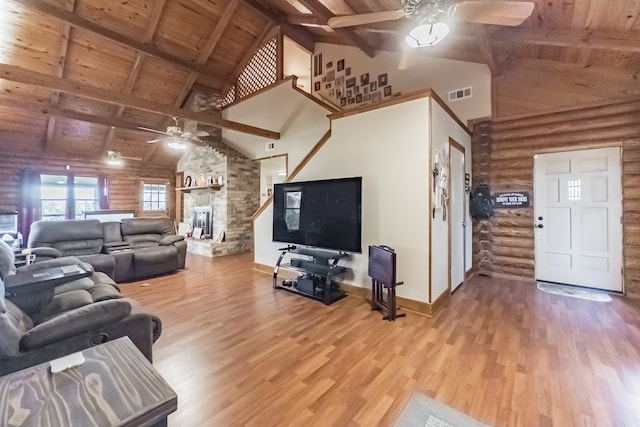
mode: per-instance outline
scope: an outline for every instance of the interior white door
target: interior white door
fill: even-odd
[[[449,158],[449,173],[450,177],[449,188],[449,198],[450,214],[449,218],[450,238],[450,274],[451,292],[463,283],[465,275],[465,266],[466,204],[465,181],[465,157],[464,148],[456,143],[450,143]]]
[[[620,148],[612,147],[559,153],[541,154],[534,156],[534,216],[535,236],[535,271],[537,280],[583,286],[622,292],[622,226],[621,221],[622,205]]]

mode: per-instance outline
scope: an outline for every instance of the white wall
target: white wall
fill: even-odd
[[[311,72],[310,68],[311,60],[311,54],[292,40],[287,37],[284,37],[284,77],[297,76],[297,86],[301,89],[309,93],[311,92]]]
[[[438,297],[448,290],[449,274],[449,261],[448,244],[449,236],[448,221],[442,219],[442,208],[438,207],[436,211],[436,215],[432,222],[432,272],[431,276],[432,282],[432,297],[430,302],[434,302]],[[438,149],[441,153],[446,152],[448,158],[449,138],[453,139],[465,148],[465,172],[471,175],[472,160],[471,155],[471,136],[459,126],[437,102],[432,101],[432,126],[431,130],[432,144],[432,154]],[[466,247],[466,260],[465,270],[470,270],[472,263],[472,221],[467,208]]]
[[[289,171],[293,170],[320,139],[330,128],[330,122],[327,116],[330,111],[293,88],[291,80],[286,80],[272,89],[261,92],[223,110],[222,117],[231,120],[281,133],[281,138],[275,141],[270,139],[224,129],[221,134],[225,142],[251,159],[256,159],[288,153],[288,161]],[[265,151],[265,142],[275,142],[276,149],[272,151]]]
[[[399,296],[427,303],[429,278],[428,264],[429,208],[428,204],[429,184],[429,97],[411,101],[339,119],[332,121],[332,137],[296,177],[296,181],[363,176],[362,225],[362,254],[354,254],[347,264],[352,270],[352,275],[345,277],[345,281],[359,287],[370,287],[370,279],[367,273],[369,245],[384,244],[393,247],[397,252],[397,279],[406,283],[397,290]],[[277,248],[284,245],[271,242],[272,210],[272,205],[254,222],[255,244],[255,263],[274,265],[279,255]]]
[[[388,73],[388,82],[392,87],[392,93],[401,93],[406,94],[424,89],[433,89],[463,122],[478,118],[491,117],[491,73],[486,65],[424,56],[412,48],[404,54],[394,52],[378,51],[375,58],[370,58],[357,48],[323,43],[316,43],[316,53],[323,53],[323,75],[326,75],[326,63],[333,62],[332,69],[336,70],[337,60],[345,59],[345,67],[351,67],[351,77],[356,77],[356,83],[363,73],[369,73],[371,81],[384,73]],[[448,91],[469,87],[473,88],[473,97],[448,103]],[[325,89],[326,82],[321,82],[321,89],[319,93],[324,99],[331,99],[328,95],[329,89]],[[312,77],[314,82],[319,81],[321,77]]]

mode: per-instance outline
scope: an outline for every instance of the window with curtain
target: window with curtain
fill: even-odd
[[[99,210],[99,199],[98,178],[94,177],[75,177],[71,175],[41,175],[40,196],[42,215],[42,220],[55,221],[69,219],[83,219],[85,211]]]
[[[143,183],[143,195],[142,193],[143,207],[143,211],[167,211],[167,184],[157,184]]]

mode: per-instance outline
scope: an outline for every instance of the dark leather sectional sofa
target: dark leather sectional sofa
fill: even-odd
[[[38,261],[73,255],[92,265],[95,270],[105,273],[117,282],[124,282],[173,272],[185,266],[187,244],[183,236],[176,235],[172,221],[168,218],[126,218],[118,222],[101,222],[97,220],[45,221],[38,221],[32,224],[29,235],[28,246]]]

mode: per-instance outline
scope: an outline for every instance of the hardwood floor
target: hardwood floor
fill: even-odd
[[[601,303],[541,293],[534,285],[482,277],[472,278],[455,292],[445,306],[431,320],[411,313],[393,322],[382,321],[379,313],[371,312],[367,302],[352,295],[330,306],[271,288],[271,276],[252,270],[252,254],[211,259],[189,254],[186,269],[173,275],[122,285],[123,293],[136,299],[163,320],[164,333],[154,347],[154,365],[178,393],[178,411],[169,417],[169,426],[392,426],[413,391],[423,393],[487,424],[498,426],[640,426],[640,301],[614,296],[611,303]]]

